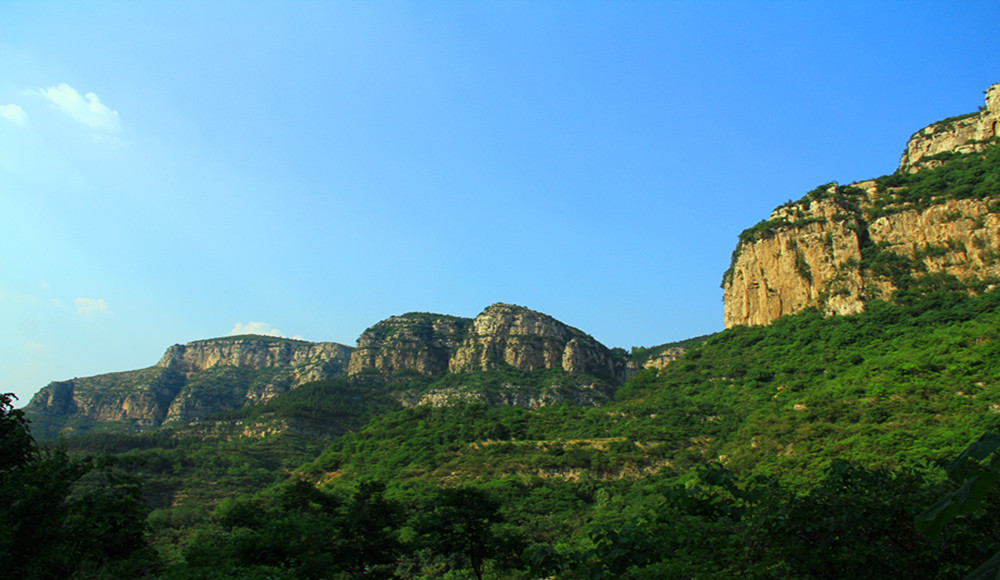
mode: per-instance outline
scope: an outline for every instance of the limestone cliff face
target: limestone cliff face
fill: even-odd
[[[965,153],[982,150],[987,145],[987,141],[1000,135],[1000,84],[995,84],[986,91],[986,107],[978,112],[942,121],[931,125],[914,134],[909,140],[900,162],[900,168],[905,171],[913,172],[923,168],[939,166],[944,160],[926,159],[945,152]]]
[[[86,422],[115,422],[142,428],[155,427],[166,422],[194,420],[212,413],[260,403],[303,383],[344,374],[352,348],[334,343],[313,343],[265,337],[244,336],[202,341],[170,347],[157,365],[146,369],[106,374],[51,383],[36,394],[25,409],[29,414],[52,417],[73,417]]]
[[[593,405],[609,400],[624,377],[623,360],[591,337],[544,314],[514,305],[494,304],[474,319],[436,314],[416,313],[394,316],[367,329],[359,338],[357,349],[330,342],[318,343],[258,336],[227,337],[171,346],[154,367],[55,382],[40,390],[24,410],[50,435],[66,430],[68,423],[84,429],[104,422],[127,428],[154,428],[164,424],[190,423],[215,413],[264,403],[304,383],[341,376],[374,372],[390,382],[398,371],[411,371],[434,376],[507,367],[521,371],[561,368],[567,375],[516,379],[524,384],[496,383],[497,378],[452,380],[449,387],[426,392],[397,393],[401,404],[440,404],[446,400],[472,399],[499,405],[518,405],[531,408],[562,401]],[[216,431],[235,432],[229,428],[217,427]]]
[[[591,337],[544,314],[520,306],[498,303],[485,309],[473,322],[471,330],[449,360],[449,371],[456,372],[493,369],[506,365],[522,371],[531,371],[543,369],[561,369],[571,374],[584,373],[620,382],[624,371],[622,364],[613,357],[609,350]]]
[[[962,189],[970,184],[948,184],[945,178],[933,193],[916,200],[908,188],[910,181],[888,177],[842,187],[835,184],[819,188],[801,200],[776,209],[767,220],[742,233],[730,267],[723,279],[725,327],[768,324],[784,314],[792,314],[813,306],[829,313],[849,314],[861,311],[868,299],[889,299],[902,280],[934,274],[950,274],[965,282],[1000,280],[1000,190],[975,198],[962,198]],[[1000,85],[994,85],[989,91],[985,111],[925,129],[911,137],[899,174],[936,171],[955,157],[940,154],[985,151],[986,171],[997,171],[990,164],[996,151],[996,120],[1000,118]]]
[[[254,370],[262,370],[268,368],[286,368],[290,373],[289,379],[292,386],[336,376],[343,374],[352,354],[352,348],[338,343],[326,342],[315,343],[286,339],[277,340],[263,337],[243,336],[230,338],[205,340],[170,347],[156,366],[172,370],[189,377],[196,373],[217,367],[233,367]]]
[[[859,225],[854,215],[846,215],[836,203],[820,201],[793,215],[783,208],[773,213],[766,224],[781,224],[741,242],[731,269],[724,281],[724,320],[727,328],[736,325],[758,325],[767,324],[782,315],[796,312],[822,302],[829,311],[844,314],[855,313],[863,309],[863,297],[866,293],[866,285],[858,267],[862,257],[858,231]]]
[[[356,348],[351,356],[348,372],[353,375],[368,370],[388,371],[411,370],[428,375],[447,372],[451,353],[462,341],[471,323],[471,319],[437,314],[409,313],[387,319],[366,330],[360,337]]]
[[[474,319],[423,313],[413,313],[392,317],[377,324],[363,333],[350,360],[349,374],[358,374],[367,370],[392,371],[408,370],[430,375],[447,372],[458,373],[508,367],[522,371],[561,369],[571,374],[590,374],[616,382],[621,380],[623,372],[622,364],[612,356],[610,350],[585,333],[566,325],[547,315],[519,306],[498,303],[488,307]]]
[[[51,383],[36,394],[25,409],[29,413],[57,416],[75,416],[98,422],[130,422],[140,427],[152,427],[160,424],[167,413],[170,403],[178,394],[183,384],[183,378],[167,369],[154,368],[112,373]]]

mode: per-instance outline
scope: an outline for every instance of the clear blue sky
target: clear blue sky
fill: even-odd
[[[721,277],[740,231],[765,218],[772,208],[830,180],[847,183],[893,172],[908,135],[935,120],[976,110],[988,85],[1000,81],[1000,3],[994,1],[804,2],[543,2],[61,2],[5,0],[0,5],[0,390],[27,399],[49,381],[153,365],[169,345],[248,330],[353,345],[363,329],[394,314],[425,311],[472,317],[494,301],[515,303],[550,314],[612,347],[650,346],[722,330]]]

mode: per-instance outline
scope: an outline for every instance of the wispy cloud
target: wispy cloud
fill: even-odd
[[[0,105],[0,117],[4,118],[18,126],[25,126],[28,122],[28,117],[23,108],[15,104],[10,104],[6,105]]]
[[[246,324],[237,322],[233,328],[229,333],[230,336],[254,334],[259,335],[281,337],[286,337],[283,333],[269,324],[262,322],[257,322],[251,321]],[[290,338],[301,339],[300,335]]]
[[[23,346],[22,349],[25,353],[34,355],[43,354],[47,352],[48,348],[46,345],[33,341],[28,340]]]
[[[106,302],[102,299],[97,299],[82,297],[73,299],[73,302],[76,308],[78,314],[87,317],[91,317],[100,314],[108,313],[108,308]]]
[[[61,111],[76,121],[94,129],[110,133],[116,133],[122,130],[118,112],[103,104],[95,93],[91,92],[81,95],[77,90],[65,83],[61,83],[47,88],[26,92],[44,99],[56,109]]]

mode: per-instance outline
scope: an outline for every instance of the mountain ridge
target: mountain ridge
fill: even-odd
[[[818,187],[799,200],[777,207],[768,218],[741,233],[729,268],[723,277],[725,327],[770,324],[779,317],[814,307],[832,315],[858,313],[871,300],[892,298],[893,293],[918,283],[930,283],[948,276],[976,291],[995,285],[1000,278],[1000,155],[998,128],[1000,121],[1000,83],[986,91],[986,105],[978,112],[940,121],[915,133],[908,142],[899,167],[894,174],[843,186],[832,182]]]
[[[529,308],[497,302],[472,319],[417,311],[390,317],[364,330],[354,347],[334,343],[256,336],[205,339],[169,347],[157,364],[149,368],[53,382],[38,392],[24,410],[52,432],[115,425],[146,430],[175,422],[193,422],[213,414],[265,403],[306,383],[368,374],[436,377],[509,370],[521,373],[552,372],[595,378],[590,384],[574,383],[569,392],[550,399],[505,383],[511,392],[474,393],[451,385],[427,393],[412,389],[396,396],[401,403],[441,405],[453,400],[483,400],[495,403],[534,406],[567,400],[595,405],[611,396],[618,385],[643,368],[662,368],[684,354],[685,348],[641,349],[641,358],[605,346],[582,331]],[[1000,283],[1000,151],[997,129],[1000,118],[1000,83],[986,91],[986,105],[979,112],[939,121],[913,134],[895,174],[844,186],[834,183],[819,186],[800,200],[780,206],[765,220],[741,233],[728,271],[723,276],[725,327],[769,324],[784,315],[815,307],[829,314],[858,314],[872,300],[885,300],[915,284],[962,284],[975,294]]]
[[[364,330],[355,347],[334,343],[255,335],[203,339],[169,347],[153,367],[53,382],[41,389],[24,409],[43,435],[83,432],[96,427],[146,430],[195,422],[214,414],[265,403],[306,383],[373,374],[387,376],[410,373],[431,378],[506,369],[522,373],[549,371],[570,375],[593,376],[593,380],[542,388],[534,383],[526,390],[514,382],[490,393],[470,391],[455,383],[426,393],[406,387],[394,398],[404,405],[441,405],[453,400],[477,400],[532,407],[569,400],[587,405],[609,400],[614,390],[638,365],[627,366],[621,348],[613,352],[589,335],[540,312],[512,304],[495,303],[473,319],[449,315],[419,312],[392,316]],[[664,365],[684,349],[644,352],[646,365]]]

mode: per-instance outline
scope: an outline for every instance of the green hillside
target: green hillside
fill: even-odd
[[[891,277],[897,290],[891,301],[869,300],[863,313],[833,317],[811,309],[758,327],[741,326],[682,343],[611,351],[617,363],[642,363],[681,345],[687,352],[663,368],[640,370],[620,386],[606,379],[554,369],[527,372],[501,366],[482,373],[366,372],[298,386],[265,402],[142,433],[91,432],[40,447],[26,434],[23,413],[0,404],[0,442],[7,453],[0,464],[0,561],[22,562],[11,570],[26,577],[287,578],[993,578],[999,570],[1000,504],[999,436],[968,446],[986,433],[1000,433],[1000,294],[987,278],[964,282],[944,273],[927,274],[869,245],[865,267]],[[995,149],[950,159],[941,168],[880,178],[878,185],[891,195],[870,211],[886,214],[959,197],[997,197]],[[199,377],[195,386],[234,400],[253,377],[229,366]],[[765,221],[740,237],[768,236]],[[839,188],[847,205],[855,191]]]
[[[466,376],[337,379],[303,386],[260,406],[221,414],[187,428],[153,434],[93,434],[64,440],[76,453],[114,447],[120,458],[132,461],[153,510],[148,517],[150,537],[159,554],[155,575],[165,577],[354,577],[453,578],[475,576],[507,578],[556,577],[824,577],[823,569],[850,570],[853,577],[962,576],[990,557],[999,523],[993,511],[981,510],[945,528],[945,542],[936,545],[916,532],[912,519],[949,490],[942,466],[984,432],[1000,430],[1000,292],[972,296],[946,278],[901,293],[896,303],[872,302],[865,313],[841,317],[803,311],[766,327],[737,327],[688,345],[688,353],[662,370],[645,370],[634,376],[603,406],[554,405],[533,409],[455,401],[443,407],[401,407],[393,393],[453,386],[483,392],[512,381],[541,390],[566,379],[554,371],[473,373]],[[241,429],[288,423],[335,425],[321,436],[243,435]],[[444,520],[458,526],[450,532],[482,546],[464,551],[441,535]],[[829,544],[821,559],[810,549],[816,542]]]

